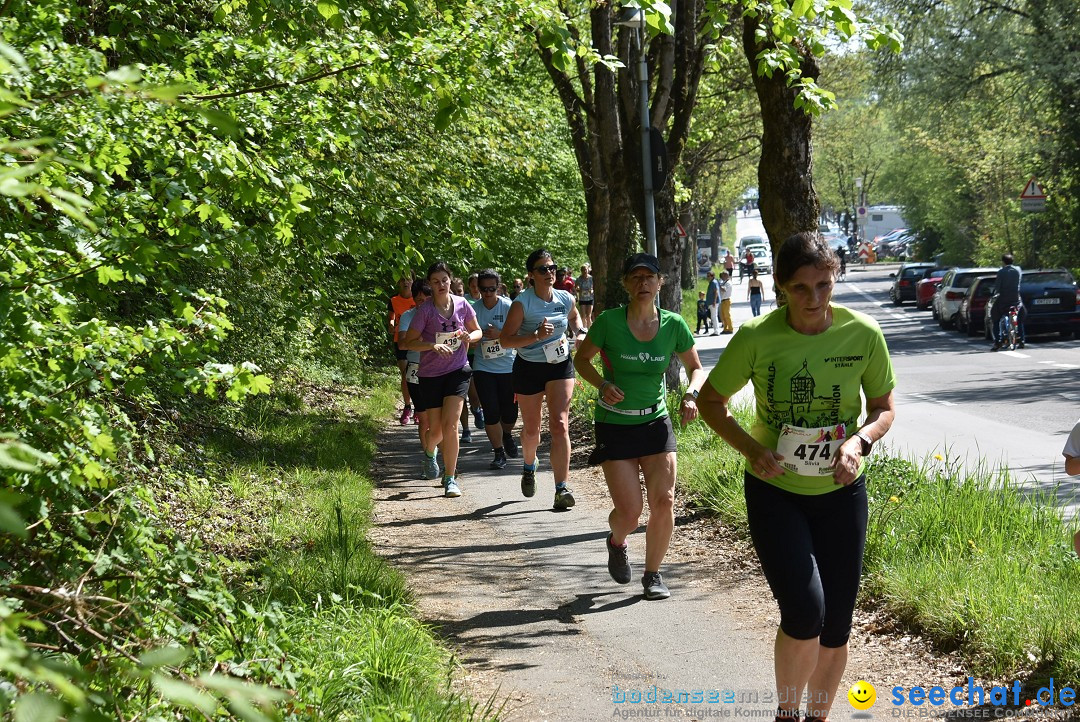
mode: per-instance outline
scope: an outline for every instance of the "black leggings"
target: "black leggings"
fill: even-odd
[[[475,371],[473,376],[486,424],[493,425],[500,422],[508,427],[513,427],[518,417],[518,406],[515,400],[513,386],[513,373],[494,373],[482,371]]]
[[[821,646],[834,648],[843,646],[848,640],[861,575],[868,516],[865,477],[861,476],[850,485],[822,495],[805,495],[788,492],[746,473],[744,490],[751,537],[764,573],[781,612],[780,628],[787,636],[800,640],[818,638]]]

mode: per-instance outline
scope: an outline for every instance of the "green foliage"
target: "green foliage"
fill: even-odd
[[[16,718],[98,719],[124,709],[125,719],[165,717],[173,707],[254,720],[278,697],[250,683],[262,679],[289,688],[269,665],[234,663],[250,654],[244,634],[275,636],[277,607],[238,601],[197,536],[176,535],[169,491],[147,484],[175,464],[159,440],[271,388],[271,381],[297,365],[338,366],[385,354],[385,296],[395,273],[440,257],[460,263],[513,258],[531,239],[580,244],[579,197],[560,182],[570,165],[551,124],[542,122],[546,99],[528,88],[490,117],[469,109],[476,100],[514,96],[510,81],[492,79],[514,59],[515,43],[497,8],[467,2],[444,4],[439,15],[418,3],[219,1],[76,4],[46,0],[7,7],[0,21],[0,214],[0,466],[0,675],[0,708],[16,704]],[[544,162],[520,164],[525,137],[553,151]],[[355,555],[338,566],[338,586],[353,582]],[[485,214],[498,234],[513,235],[516,244],[496,254],[504,239],[487,233]],[[184,660],[151,649],[189,648]],[[452,121],[462,132],[432,132]],[[177,486],[201,486],[181,475]]]

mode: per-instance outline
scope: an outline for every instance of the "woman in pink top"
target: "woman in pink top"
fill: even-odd
[[[462,496],[455,478],[459,447],[457,426],[472,374],[467,358],[468,344],[478,342],[482,335],[473,308],[464,297],[452,295],[450,289],[452,276],[448,265],[439,261],[429,268],[427,278],[432,290],[432,298],[418,307],[401,346],[407,350],[422,352],[418,372],[419,385],[423,396],[431,430],[424,443],[423,478],[438,478],[438,467],[435,457],[436,446],[441,446],[445,465],[442,481],[446,498]]]

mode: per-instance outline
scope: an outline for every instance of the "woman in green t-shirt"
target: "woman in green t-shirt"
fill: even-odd
[[[720,357],[700,395],[701,416],[720,436],[746,458],[744,485],[749,530],[757,555],[781,613],[774,649],[779,722],[793,722],[805,693],[809,720],[826,719],[846,665],[851,622],[859,585],[867,524],[867,501],[862,459],[890,428],[894,417],[893,389],[896,381],[882,332],[873,318],[831,302],[839,261],[820,235],[807,231],[787,238],[778,252],[774,281],[787,297],[787,305],[744,323]],[[750,433],[742,429],[729,411],[729,399],[749,381],[754,386],[755,416]],[[865,416],[859,424],[863,395],[866,399]]]
[[[610,533],[607,539],[609,573],[617,583],[627,584],[632,576],[625,538],[638,527],[643,504],[638,471],[644,476],[650,512],[646,533],[645,572],[642,579],[646,599],[662,599],[671,596],[658,570],[668,548],[674,525],[674,485],[676,473],[676,444],[666,405],[665,373],[673,353],[679,356],[691,380],[679,406],[683,425],[697,417],[696,398],[705,378],[689,327],[679,314],[657,308],[656,299],[663,282],[656,257],[639,253],[625,262],[622,281],[631,299],[627,306],[605,311],[597,317],[575,354],[574,365],[580,377],[600,390],[595,415],[595,448],[589,464],[601,464],[614,506],[609,516]],[[599,353],[602,357],[603,373],[602,377],[590,360]]]

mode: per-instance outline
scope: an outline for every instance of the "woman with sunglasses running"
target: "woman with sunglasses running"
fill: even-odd
[[[504,348],[519,349],[513,368],[513,382],[523,420],[522,444],[523,468],[521,491],[525,497],[533,497],[536,489],[537,449],[539,445],[543,402],[547,399],[549,431],[551,435],[550,461],[555,481],[554,509],[567,510],[576,503],[573,494],[566,484],[569,473],[570,444],[568,418],[574,383],[574,371],[567,334],[568,327],[576,336],[579,324],[573,293],[553,288],[557,267],[549,251],[542,248],[534,251],[527,259],[526,267],[532,286],[524,291],[514,300],[499,339]]]
[[[418,372],[419,382],[431,429],[424,442],[424,478],[438,477],[438,467],[435,457],[436,447],[442,447],[445,467],[442,479],[445,497],[460,497],[462,492],[455,479],[459,448],[457,426],[472,374],[466,355],[468,344],[480,341],[481,333],[473,308],[465,298],[450,293],[452,275],[447,263],[437,262],[428,269],[427,278],[432,290],[431,301],[418,307],[401,346],[407,350],[422,351]]]
[[[492,445],[494,456],[489,468],[495,470],[506,468],[508,458],[518,458],[518,449],[512,433],[518,417],[518,406],[514,397],[512,374],[516,351],[502,347],[499,337],[511,306],[511,300],[498,294],[500,279],[498,272],[485,268],[478,273],[478,290],[481,298],[472,304],[483,335],[478,349],[474,355],[474,382],[483,411],[487,436]]]

